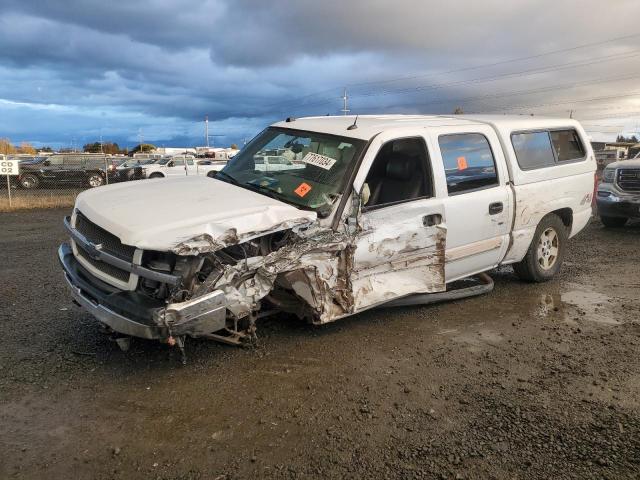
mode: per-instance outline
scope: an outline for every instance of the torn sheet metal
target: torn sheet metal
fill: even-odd
[[[292,288],[302,298],[307,299],[320,321],[327,321],[337,314],[352,313],[354,309],[350,278],[353,249],[349,236],[329,229],[314,230],[308,237],[299,237],[299,240],[263,257],[255,257],[227,268],[214,288],[224,291],[228,310],[239,318],[247,316],[272,289],[277,276],[287,272],[297,272],[299,282],[294,282]]]

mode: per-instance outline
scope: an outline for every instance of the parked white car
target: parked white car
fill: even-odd
[[[122,334],[160,340],[181,346],[184,336],[203,337],[236,344],[252,337],[258,317],[287,311],[318,325],[380,306],[425,303],[490,291],[492,283],[482,272],[511,263],[520,278],[535,282],[547,281],[558,273],[571,238],[583,229],[591,218],[596,164],[587,135],[576,120],[531,117],[457,116],[387,116],[303,118],[275,124],[261,133],[214,178],[192,177],[133,185],[121,184],[81,192],[71,216],[64,221],[72,240],[59,248],[59,257],[75,301],[109,327]],[[268,150],[291,159],[291,167],[267,172],[257,167]],[[472,278],[479,273],[478,285],[457,290],[458,280]]]

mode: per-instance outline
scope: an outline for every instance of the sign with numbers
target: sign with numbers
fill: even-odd
[[[8,160],[0,158],[0,175],[19,175],[19,160]]]

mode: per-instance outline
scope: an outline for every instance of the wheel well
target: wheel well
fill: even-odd
[[[571,230],[573,219],[573,211],[569,208],[562,208],[549,213],[559,216],[562,221],[569,231]]]
[[[154,172],[150,174],[149,178],[156,177],[165,177],[165,175],[159,172]]]

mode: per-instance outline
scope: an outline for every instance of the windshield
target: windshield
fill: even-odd
[[[255,138],[225,165],[218,179],[232,182],[244,187],[256,190],[285,202],[312,209],[325,209],[331,205],[344,188],[346,182],[365,144],[363,140],[316,133],[274,128],[269,128]]]

